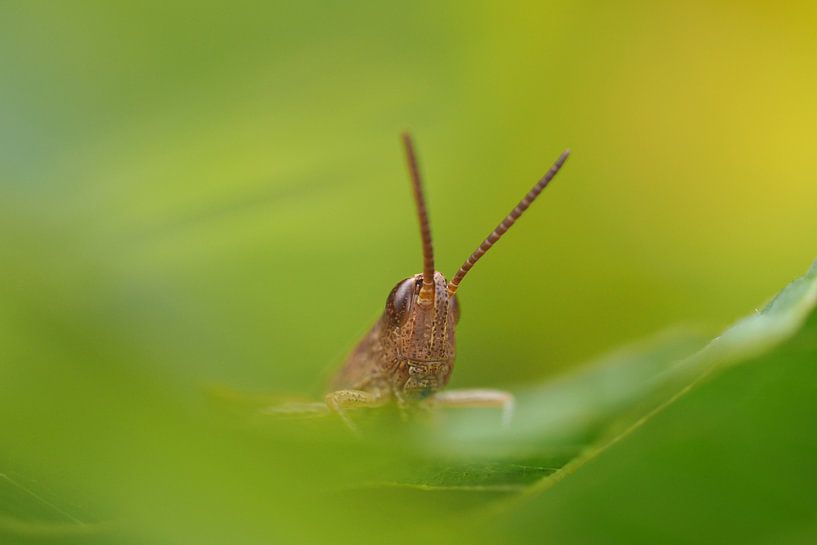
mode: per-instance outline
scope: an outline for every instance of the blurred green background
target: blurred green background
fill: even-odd
[[[86,302],[112,311],[88,318],[88,327],[117,328],[161,361],[161,370],[267,388],[321,388],[319,374],[335,366],[377,315],[392,284],[420,268],[419,241],[397,133],[409,127],[418,139],[440,268],[449,276],[566,146],[575,151],[566,169],[533,210],[475,271],[462,291],[463,317],[456,384],[495,384],[543,376],[620,343],[681,321],[716,329],[750,309],[805,267],[817,246],[814,128],[817,124],[817,41],[813,8],[744,3],[630,4],[562,3],[508,5],[319,3],[155,4],[101,3],[4,3],[2,17],[2,164],[6,286],[18,279],[28,263],[47,272],[36,279],[74,294],[86,285]]]
[[[83,480],[99,456],[119,460],[94,475],[104,484],[123,471],[115,445],[122,423],[170,422],[154,441],[188,426],[166,415],[183,398],[195,405],[206,385],[314,396],[379,313],[392,285],[421,268],[419,236],[397,134],[408,128],[415,134],[425,179],[439,269],[449,276],[567,146],[574,154],[554,183],[503,241],[472,271],[460,292],[462,311],[454,386],[513,387],[560,373],[614,347],[678,324],[695,324],[710,334],[752,310],[805,268],[817,253],[815,128],[817,124],[817,10],[812,3],[716,2],[655,3],[345,2],[7,2],[0,2],[0,359],[5,461]]]

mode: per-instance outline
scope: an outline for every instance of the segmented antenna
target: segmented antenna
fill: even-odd
[[[418,298],[420,302],[427,303],[434,301],[434,273],[435,272],[432,241],[426,205],[417,161],[410,133],[404,132],[402,138],[405,149],[419,221],[422,241],[424,265],[423,270],[423,279]]]
[[[570,149],[564,151],[540,181],[536,183],[528,193],[506,217],[480,245],[462,265],[448,285],[449,296],[454,296],[462,280],[474,265],[504,234],[528,208],[558,172],[570,154]]]

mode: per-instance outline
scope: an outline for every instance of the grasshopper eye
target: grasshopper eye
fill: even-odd
[[[412,302],[415,298],[415,292],[418,287],[418,282],[415,277],[411,277],[400,282],[394,287],[387,298],[385,315],[390,326],[395,327],[399,327],[406,321]],[[420,286],[422,281],[420,280]]]

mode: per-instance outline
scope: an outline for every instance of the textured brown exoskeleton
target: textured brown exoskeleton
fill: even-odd
[[[331,383],[331,390],[325,398],[328,407],[339,414],[350,427],[355,428],[345,412],[345,408],[379,406],[393,399],[402,408],[418,405],[436,405],[470,407],[502,407],[504,424],[510,420],[513,407],[513,396],[507,392],[484,389],[441,392],[450,379],[455,357],[455,327],[459,319],[459,308],[456,293],[461,282],[470,269],[514,223],[537,197],[559,170],[569,155],[569,150],[562,153],[550,169],[465,262],[449,283],[440,271],[435,271],[429,222],[416,158],[410,136],[404,133],[403,138],[419,218],[424,260],[423,272],[398,282],[388,296],[384,313],[350,355]]]

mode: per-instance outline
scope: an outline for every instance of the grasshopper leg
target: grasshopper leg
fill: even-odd
[[[358,432],[357,427],[348,415],[345,409],[359,407],[375,407],[383,404],[381,396],[361,390],[345,389],[331,392],[325,396],[325,401],[329,409],[337,413],[348,427],[354,432]]]
[[[501,409],[501,417],[503,427],[509,425],[513,415],[515,403],[514,397],[511,393],[499,390],[487,389],[463,389],[438,392],[430,398],[430,404],[437,406],[467,408],[490,407],[497,407]]]

